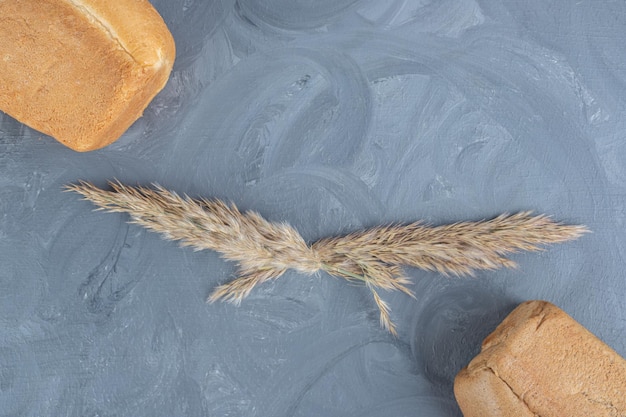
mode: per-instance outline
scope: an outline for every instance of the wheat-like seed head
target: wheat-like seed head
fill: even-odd
[[[163,235],[166,239],[179,241],[182,246],[188,246],[196,250],[210,249],[221,253],[222,257],[238,264],[240,277],[215,289],[207,301],[223,300],[238,304],[259,284],[279,277],[289,268],[308,275],[320,270],[345,279],[364,283],[370,290],[379,309],[381,326],[396,335],[396,329],[390,318],[390,309],[375,289],[398,290],[413,296],[408,286],[410,282],[402,273],[401,266],[408,266],[439,272],[446,275],[471,275],[477,270],[489,270],[504,267],[516,267],[515,263],[503,256],[523,250],[540,251],[543,245],[563,242],[577,238],[588,231],[584,226],[562,225],[543,215],[534,216],[529,211],[510,215],[504,214],[487,221],[465,222],[433,227],[418,222],[406,225],[382,226],[338,237],[322,239],[309,246],[295,229],[287,224],[269,222],[254,212],[240,212],[233,204],[229,205],[219,200],[194,199],[171,192],[156,184],[151,188],[125,186],[118,182],[110,182],[112,191],[102,190],[87,182],[66,186],[67,190],[79,193],[105,211],[129,213],[133,222]]]

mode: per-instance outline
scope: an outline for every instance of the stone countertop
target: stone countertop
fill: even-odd
[[[626,2],[445,0],[441,1],[359,0],[157,0],[153,2],[176,39],[178,56],[170,81],[130,130],[112,146],[81,155],[0,113],[0,415],[41,416],[443,416],[461,416],[452,393],[453,376],[478,352],[481,340],[521,301],[540,298],[556,304],[626,357],[626,231]],[[433,224],[489,218],[503,212],[530,210],[570,223],[586,224],[593,232],[575,242],[552,246],[540,253],[514,255],[520,268],[479,273],[473,278],[453,278],[413,269],[406,270],[417,298],[383,292],[399,330],[397,340],[379,328],[376,307],[366,289],[320,273],[311,277],[290,272],[279,280],[257,287],[240,306],[204,303],[214,286],[234,278],[235,266],[212,252],[194,252],[128,223],[125,215],[93,212],[93,206],[61,188],[82,178],[103,186],[113,177],[131,185],[157,183],[182,194],[226,199],[273,220],[290,222],[308,241],[380,224],[422,220]]]

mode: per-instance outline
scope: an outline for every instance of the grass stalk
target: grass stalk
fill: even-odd
[[[475,271],[515,267],[516,263],[505,256],[521,251],[539,251],[546,245],[573,240],[588,232],[584,226],[561,224],[544,215],[534,215],[530,212],[503,214],[493,219],[474,222],[462,222],[439,226],[429,226],[418,222],[402,225],[381,226],[337,237],[322,239],[309,246],[294,228],[285,223],[269,222],[253,211],[241,212],[237,207],[218,200],[194,199],[171,192],[158,185],[151,187],[130,187],[117,182],[110,182],[111,190],[103,190],[85,181],[66,186],[67,191],[77,192],[97,206],[100,211],[129,213],[132,222],[196,250],[211,250],[219,252],[223,258],[238,263],[239,278],[216,287],[208,298],[211,303],[221,299],[238,305],[248,296],[255,286],[279,277],[290,269],[309,275],[321,270],[331,275],[364,283],[371,292],[379,310],[381,327],[396,335],[389,308],[376,290],[399,291],[414,297],[408,286],[411,282],[402,274],[402,267],[414,267],[449,275],[473,275]]]

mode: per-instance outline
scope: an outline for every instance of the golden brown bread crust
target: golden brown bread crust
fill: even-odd
[[[53,137],[74,150],[87,151],[101,148],[118,139],[142,113],[149,103],[167,82],[175,57],[175,47],[173,39],[163,20],[147,0],[0,0],[0,109],[25,124]]]
[[[529,301],[518,306],[483,343],[481,352],[456,376],[454,388],[455,395],[465,417],[513,416],[626,417],[626,360],[554,305],[543,301]]]

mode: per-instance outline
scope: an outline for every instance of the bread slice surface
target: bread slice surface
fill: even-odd
[[[159,14],[146,0],[0,0],[0,109],[25,124],[56,139],[76,151],[89,151],[104,147],[116,140],[140,117],[149,103],[167,82],[175,57],[174,40]]]
[[[533,416],[550,417],[563,416],[574,417],[579,416],[626,417],[626,360],[559,308],[545,301],[529,301],[521,304],[484,340],[481,351],[456,377],[454,389],[456,397],[465,417],[482,416]]]

